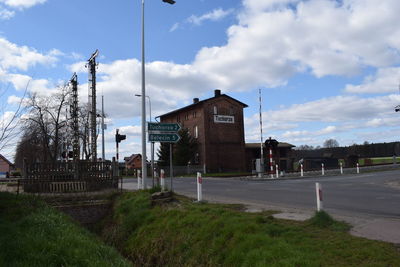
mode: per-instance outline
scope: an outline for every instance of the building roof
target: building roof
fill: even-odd
[[[245,108],[249,106],[225,94],[220,94],[220,90],[215,90],[215,94],[214,97],[213,97],[199,101],[196,102],[189,105],[173,111],[166,113],[156,117],[156,118],[160,118],[166,116],[183,111],[187,109],[189,109],[202,104],[211,100],[222,97],[225,97],[234,101],[238,103],[244,107]]]
[[[294,145],[284,142],[279,142],[278,145],[279,148],[290,148],[295,147]],[[245,148],[260,148],[260,143],[246,143],[245,146]],[[265,147],[265,145],[263,142],[263,147]]]
[[[13,165],[13,163],[12,163],[6,158],[2,155],[0,153],[0,158],[4,160],[4,161],[10,165]]]

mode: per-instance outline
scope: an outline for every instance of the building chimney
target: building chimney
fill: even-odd
[[[217,89],[215,91],[214,89],[215,97],[222,95],[221,94],[221,90]]]
[[[193,104],[195,104],[199,102],[199,98],[193,98]]]

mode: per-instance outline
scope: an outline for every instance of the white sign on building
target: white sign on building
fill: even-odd
[[[217,123],[229,123],[233,124],[234,122],[234,116],[220,115],[214,115],[214,122]]]

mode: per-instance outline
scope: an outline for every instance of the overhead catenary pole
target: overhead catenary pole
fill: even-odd
[[[72,86],[72,109],[70,109],[70,111],[72,118],[73,140],[73,161],[75,162],[79,161],[80,148],[79,141],[79,131],[78,110],[78,82],[76,73],[75,72],[70,81],[70,82]]]
[[[97,49],[92,55],[88,61],[89,77],[89,109],[90,124],[89,139],[89,143],[91,151],[91,159],[93,162],[97,161],[97,130],[96,121],[97,117],[96,96],[96,69],[97,65],[96,62],[96,58],[99,52]]]

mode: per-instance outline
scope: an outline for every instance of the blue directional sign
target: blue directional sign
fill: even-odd
[[[158,142],[175,143],[179,141],[180,140],[180,136],[176,133],[149,133],[149,142]]]
[[[155,123],[149,122],[148,125],[148,131],[151,132],[176,132],[180,130],[181,128],[181,126],[177,123]]]

